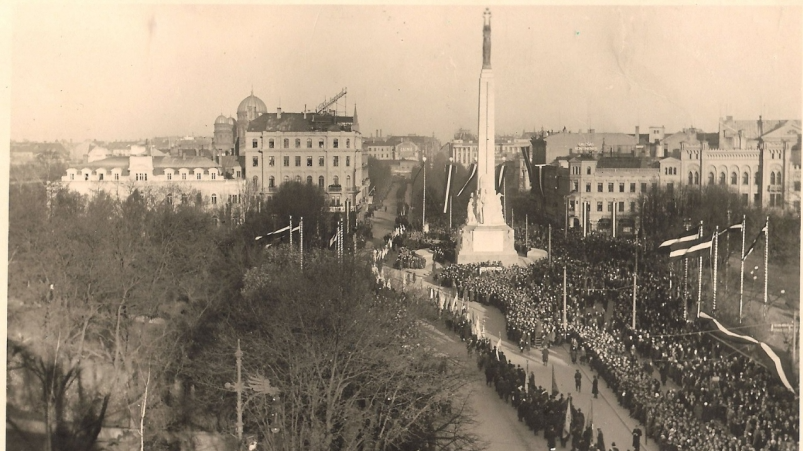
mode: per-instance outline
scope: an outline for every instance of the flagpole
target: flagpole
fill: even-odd
[[[452,212],[453,196],[449,195],[449,225],[450,231],[452,228]]]
[[[529,215],[525,214],[525,255],[529,248],[529,244],[528,225],[528,216]]]
[[[743,215],[742,230],[742,244],[740,256],[740,283],[739,306],[739,323],[741,324],[742,320],[743,302],[744,273],[744,263],[745,231],[745,227],[746,217],[747,216]]]
[[[714,240],[713,261],[713,285],[712,308],[712,313],[716,313],[716,307],[717,285],[717,272],[718,264],[717,260],[718,254],[718,224],[715,228]]]
[[[764,247],[765,245],[764,256],[764,301],[765,307],[768,303],[768,263],[769,241],[769,216],[767,216],[765,226],[765,240]]]
[[[683,280],[684,284],[683,295],[683,314],[684,320],[688,320],[688,285],[689,267],[689,263],[688,258],[683,258],[684,266],[684,276]],[[685,219],[684,223],[686,231],[688,231],[690,227],[690,219]]]
[[[562,323],[564,331],[564,335],[566,333],[567,323],[567,270],[564,264],[563,275],[563,306]]]
[[[551,245],[551,239],[552,233],[551,235],[552,227],[551,229],[551,224],[552,223],[548,224],[548,233],[549,231],[548,238],[548,254],[549,262],[551,265],[552,260]]]
[[[300,218],[299,226],[299,230],[300,236],[299,240],[300,244],[300,267],[303,272],[304,265],[303,232],[303,217]]]
[[[703,264],[702,262],[703,258],[701,253],[699,258],[698,265],[698,289],[697,312],[697,318],[699,318],[701,310],[702,292],[702,268]],[[701,219],[700,223],[700,227],[698,235],[699,239],[703,237],[703,222]]]
[[[289,239],[290,249],[292,253],[293,245],[293,238],[292,234],[293,232],[293,222],[292,215],[290,215],[289,218]]]
[[[616,236],[616,202],[612,202],[612,237],[615,238]]]
[[[726,248],[725,271],[725,285],[724,290],[727,294],[729,290],[729,265],[731,252],[730,247],[730,231],[726,235]],[[727,211],[727,224],[730,229],[731,222],[731,211],[729,208]]]
[[[636,306],[637,284],[637,275],[635,272],[633,275],[633,281],[632,304],[632,317],[631,328],[635,331],[636,325]]]
[[[506,185],[504,175],[504,170],[501,170],[502,181],[503,189],[503,209],[504,213],[503,215],[505,220],[507,219],[506,216],[507,216],[506,203],[507,200],[506,195]]]

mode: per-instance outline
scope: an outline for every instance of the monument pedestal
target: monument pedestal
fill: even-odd
[[[489,262],[500,262],[505,266],[519,265],[520,259],[514,247],[514,230],[506,225],[485,225],[479,224],[464,226],[461,231],[461,237],[456,250],[458,264],[463,264]]]

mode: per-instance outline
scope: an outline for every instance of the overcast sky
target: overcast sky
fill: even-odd
[[[414,133],[448,140],[459,127],[477,130],[478,77],[482,62],[482,6],[235,5],[48,5],[16,5],[11,21],[11,138],[15,140],[91,139],[132,139],[169,135],[212,135],[214,119],[221,113],[234,116],[239,102],[253,91],[271,110],[302,111],[348,87],[348,96],[338,104],[351,114],[356,103],[364,136],[382,128],[385,135]],[[782,119],[801,117],[801,11],[800,7],[500,6],[492,7],[492,62],[496,83],[496,132],[562,128],[633,133],[634,126],[664,125],[669,132],[692,126],[716,132],[719,117]]]

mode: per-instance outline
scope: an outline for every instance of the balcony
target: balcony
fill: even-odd
[[[768,193],[778,193],[782,192],[782,185],[768,185],[767,190]]]
[[[328,188],[328,192],[341,192],[342,190],[342,186],[338,184],[339,185],[329,185]]]

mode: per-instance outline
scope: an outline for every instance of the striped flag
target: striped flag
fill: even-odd
[[[700,253],[706,250],[710,250],[712,246],[713,237],[703,237],[691,241],[679,242],[672,246],[670,254],[670,259],[682,258],[690,258],[699,256]]]
[[[333,246],[336,241],[337,243],[339,233],[337,232],[335,232],[335,233],[332,238],[331,238],[329,243],[329,247],[331,247]]]
[[[532,190],[533,182],[532,184],[533,174],[532,161],[530,157],[529,147],[521,147],[521,151],[523,155],[528,175],[528,179]]]
[[[569,397],[567,405],[564,422],[563,428],[563,432],[562,437],[566,438],[567,437],[571,436],[572,411],[571,397],[570,399]]]
[[[450,198],[452,178],[454,171],[454,164],[447,164],[447,172],[446,185],[444,197],[444,203],[443,214],[447,213],[448,206]]]
[[[692,230],[681,232],[676,238],[666,240],[659,245],[658,250],[666,250],[670,248],[673,244],[679,243],[686,242],[694,240],[698,237],[698,232],[697,228]]]
[[[718,234],[721,235],[730,232],[741,232],[742,228],[742,223],[740,222],[727,227]]]
[[[469,177],[468,178],[463,186],[458,193],[457,196],[460,196],[473,178],[476,176],[477,168],[477,163],[475,162],[471,164]]]
[[[504,163],[499,166],[497,181],[497,189],[496,187],[497,192],[501,191],[504,181],[505,173],[506,169],[506,165]]]
[[[255,237],[255,241],[257,241],[263,238],[267,238],[269,236],[281,233],[286,231],[290,229],[289,225],[278,230],[268,233],[263,236],[259,236]],[[294,231],[296,230],[295,228]]]
[[[746,257],[752,253],[759,239],[766,233],[767,229],[767,225],[765,223],[765,225],[753,241],[749,248],[746,250],[742,260],[746,259]]]

